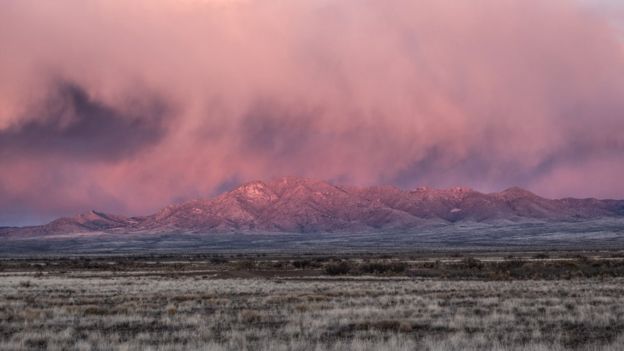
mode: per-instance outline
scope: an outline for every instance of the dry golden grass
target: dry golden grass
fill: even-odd
[[[0,350],[362,350],[559,350],[568,349],[591,350],[620,350],[624,340],[624,280],[620,278],[560,280],[513,280],[505,281],[414,279],[406,277],[284,278],[214,279],[184,275],[146,276],[72,277],[63,274],[32,276],[13,271],[0,279]]]

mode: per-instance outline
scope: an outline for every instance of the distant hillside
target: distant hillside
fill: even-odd
[[[526,221],[575,221],[611,217],[624,217],[624,200],[577,199],[569,198],[552,200],[540,197],[526,190],[515,187],[500,192],[487,194],[467,188],[436,189],[424,188],[405,190],[389,186],[360,188],[348,186],[337,186],[324,181],[291,177],[270,181],[257,181],[246,183],[231,191],[214,198],[195,200],[177,205],[171,205],[150,216],[131,218],[92,211],[78,216],[58,219],[45,225],[19,228],[0,228],[0,233],[11,236],[38,236],[86,233],[207,233],[321,233],[399,231],[410,231],[423,227],[466,222],[498,225]]]

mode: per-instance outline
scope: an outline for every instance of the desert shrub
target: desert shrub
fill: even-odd
[[[272,268],[279,269],[285,268],[283,267],[285,266],[284,262],[280,261],[278,261],[271,264]]]
[[[98,316],[105,315],[109,313],[109,310],[107,309],[95,306],[88,306],[84,311],[84,315],[93,315]]]
[[[167,309],[167,314],[170,316],[172,316],[176,315],[177,311],[177,308],[175,307],[170,307],[168,308]]]
[[[224,258],[220,257],[214,257],[210,259],[210,263],[220,265],[220,264],[224,264],[228,263],[228,260]]]
[[[527,262],[521,260],[515,259],[511,260],[510,260],[497,263],[494,267],[498,270],[512,270],[522,268]]]
[[[403,262],[392,262],[388,263],[378,262],[372,262],[370,263],[365,263],[359,266],[360,273],[369,274],[374,274],[397,273],[404,273],[408,265]]]
[[[235,269],[240,270],[250,270],[255,268],[256,267],[256,263],[252,260],[242,260],[235,263]]]
[[[439,267],[441,263],[439,260],[437,260],[433,262],[424,262],[422,265],[423,268],[431,269]]]
[[[378,273],[382,273],[386,271],[385,265],[381,263],[377,262],[372,262],[374,263],[365,263],[361,265],[360,265],[359,269],[362,273],[369,274]]]
[[[37,337],[27,337],[24,341],[24,345],[29,348],[31,349],[38,350],[43,350],[47,349],[48,344],[48,340],[43,337],[35,336]]]
[[[407,268],[407,264],[404,262],[394,262],[390,264],[389,265],[389,271],[393,273],[401,273],[405,272]]]
[[[258,323],[262,322],[263,318],[262,312],[259,311],[246,309],[247,310],[242,310],[240,313],[240,318],[241,322],[248,324],[251,324]]]
[[[460,264],[463,268],[470,269],[475,269],[479,270],[483,268],[483,263],[479,260],[475,258],[471,257],[465,257],[467,258],[463,258],[460,262]]]
[[[548,259],[550,256],[546,253],[539,253],[535,255],[532,257],[535,259]]]
[[[300,269],[304,269],[310,267],[312,264],[312,262],[308,260],[297,260],[292,262],[292,265],[296,268]]]
[[[330,263],[325,266],[325,273],[329,275],[344,275],[349,273],[352,269],[351,264],[350,264],[346,261],[343,261],[335,263]]]

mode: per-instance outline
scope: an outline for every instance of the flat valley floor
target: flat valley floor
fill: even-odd
[[[570,350],[621,350],[624,343],[624,255],[620,252],[599,251],[593,252],[498,253],[359,254],[350,256],[233,254],[226,255],[114,256],[58,258],[12,258],[0,260],[0,349],[5,350]]]

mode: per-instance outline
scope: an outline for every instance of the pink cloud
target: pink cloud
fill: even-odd
[[[238,181],[285,175],[301,175],[361,184],[392,183],[405,187],[469,185],[487,192],[518,184],[554,197],[569,196],[624,197],[624,187],[617,175],[624,163],[624,66],[621,36],[610,19],[574,1],[500,0],[458,1],[234,1],[57,1],[49,3],[9,0],[0,4],[0,144],[0,213],[56,215],[93,208],[142,214],[181,199],[210,195]],[[79,99],[64,91],[68,85],[80,94]]]

